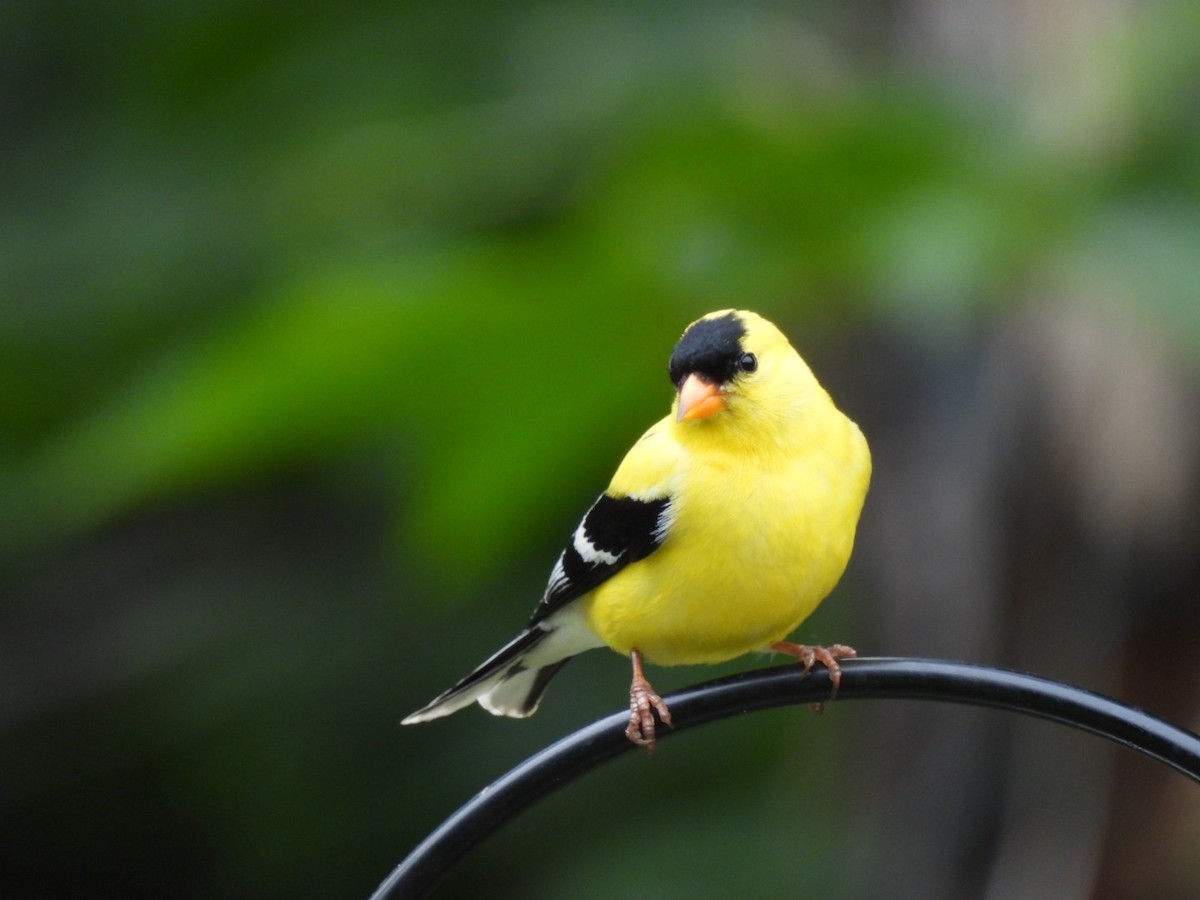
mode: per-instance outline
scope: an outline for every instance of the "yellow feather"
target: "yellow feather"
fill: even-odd
[[[861,432],[834,404],[782,333],[756,314],[738,311],[747,331],[743,346],[758,356],[758,371],[739,380],[727,395],[728,411],[703,420],[676,422],[674,411],[647,431],[621,463],[608,489],[609,494],[647,499],[672,496],[670,533],[661,547],[598,587],[583,601],[588,626],[609,646],[622,654],[638,648],[648,660],[665,665],[720,662],[766,646],[792,632],[833,589],[847,565],[870,476],[870,454]]]

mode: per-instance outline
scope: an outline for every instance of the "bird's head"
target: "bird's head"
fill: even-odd
[[[752,312],[736,310],[723,310],[706,315],[689,326],[673,349],[668,366],[669,376],[678,394],[673,409],[676,424],[730,421],[737,419],[752,421],[791,415],[814,392],[823,393],[805,364],[784,336],[773,324]]]

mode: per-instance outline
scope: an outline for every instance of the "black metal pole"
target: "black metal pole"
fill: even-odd
[[[838,699],[919,699],[995,707],[1054,721],[1098,735],[1163,762],[1200,783],[1200,737],[1139,710],[1070,685],[1003,670],[961,663],[916,659],[860,659],[843,662]],[[637,749],[623,736],[629,713],[621,712],[598,720],[536,754],[480,792],[442,824],[408,855],[371,896],[371,900],[395,900],[424,897],[468,850],[545,795],[617,755]],[[806,675],[793,665],[751,671],[685,689],[667,697],[676,728],[659,730],[660,740],[710,721],[783,705],[828,702],[831,688],[827,672],[819,666]]]

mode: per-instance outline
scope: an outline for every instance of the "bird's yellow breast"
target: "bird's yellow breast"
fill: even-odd
[[[674,460],[660,487],[671,500],[668,536],[658,549],[597,588],[584,602],[589,626],[613,649],[625,654],[636,647],[651,661],[666,665],[720,662],[761,648],[788,635],[815,609],[838,581],[848,561],[870,474],[868,446],[857,428],[823,397],[823,405],[809,414],[803,434],[788,434],[779,446],[745,447],[721,434],[682,446],[677,439],[678,428],[665,421],[646,435],[620,469],[612,487],[619,490],[623,477],[647,483],[637,470],[641,460]]]

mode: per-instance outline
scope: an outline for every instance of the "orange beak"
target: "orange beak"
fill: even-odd
[[[680,422],[709,417],[727,408],[725,396],[720,390],[718,385],[706,381],[693,372],[687,376],[679,391],[676,421]]]

